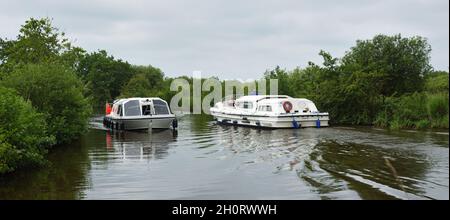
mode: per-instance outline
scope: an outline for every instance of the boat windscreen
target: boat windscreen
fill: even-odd
[[[125,115],[128,116],[139,116],[141,115],[141,111],[140,107],[139,100],[133,100],[126,102],[124,105]]]
[[[154,108],[156,116],[157,115],[162,115],[169,114],[169,110],[166,103],[160,100],[153,100]]]

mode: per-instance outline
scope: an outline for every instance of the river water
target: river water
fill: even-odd
[[[70,145],[55,147],[49,155],[50,164],[46,167],[20,171],[0,178],[0,199],[449,199],[449,131],[391,131],[366,127],[341,127],[269,130],[261,130],[252,128],[217,125],[207,116],[184,116],[179,121],[178,133],[167,130],[150,133],[144,132],[111,132],[103,129],[100,118],[94,118],[88,133]]]

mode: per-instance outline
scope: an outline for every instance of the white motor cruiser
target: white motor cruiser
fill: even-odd
[[[289,128],[312,127],[323,127],[328,126],[329,114],[324,112],[324,113],[318,111],[314,103],[308,99],[298,98],[294,98],[283,95],[250,95],[248,96],[243,96],[237,99],[232,98],[215,104],[215,106],[210,109],[211,114],[219,123],[228,124],[253,126],[271,128]]]
[[[128,98],[124,99],[115,100],[112,106],[109,104],[106,105],[106,114],[103,120],[104,127],[121,130],[127,130],[156,129],[160,129],[177,128],[177,121],[175,115],[171,113],[170,108],[165,100],[158,98]]]

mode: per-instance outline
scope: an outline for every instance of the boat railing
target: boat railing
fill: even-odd
[[[242,96],[246,96],[243,94],[233,94],[235,95],[230,95],[226,96],[221,99],[222,102],[232,100],[236,100],[242,97]]]
[[[235,104],[236,100],[245,95],[241,94],[235,94],[233,95],[229,95],[222,98],[221,101],[224,105],[224,107],[233,108],[235,108]]]

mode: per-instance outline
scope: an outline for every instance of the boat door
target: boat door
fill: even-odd
[[[153,106],[152,105],[152,101],[148,99],[141,102],[142,115],[145,116],[150,116],[154,114]]]

